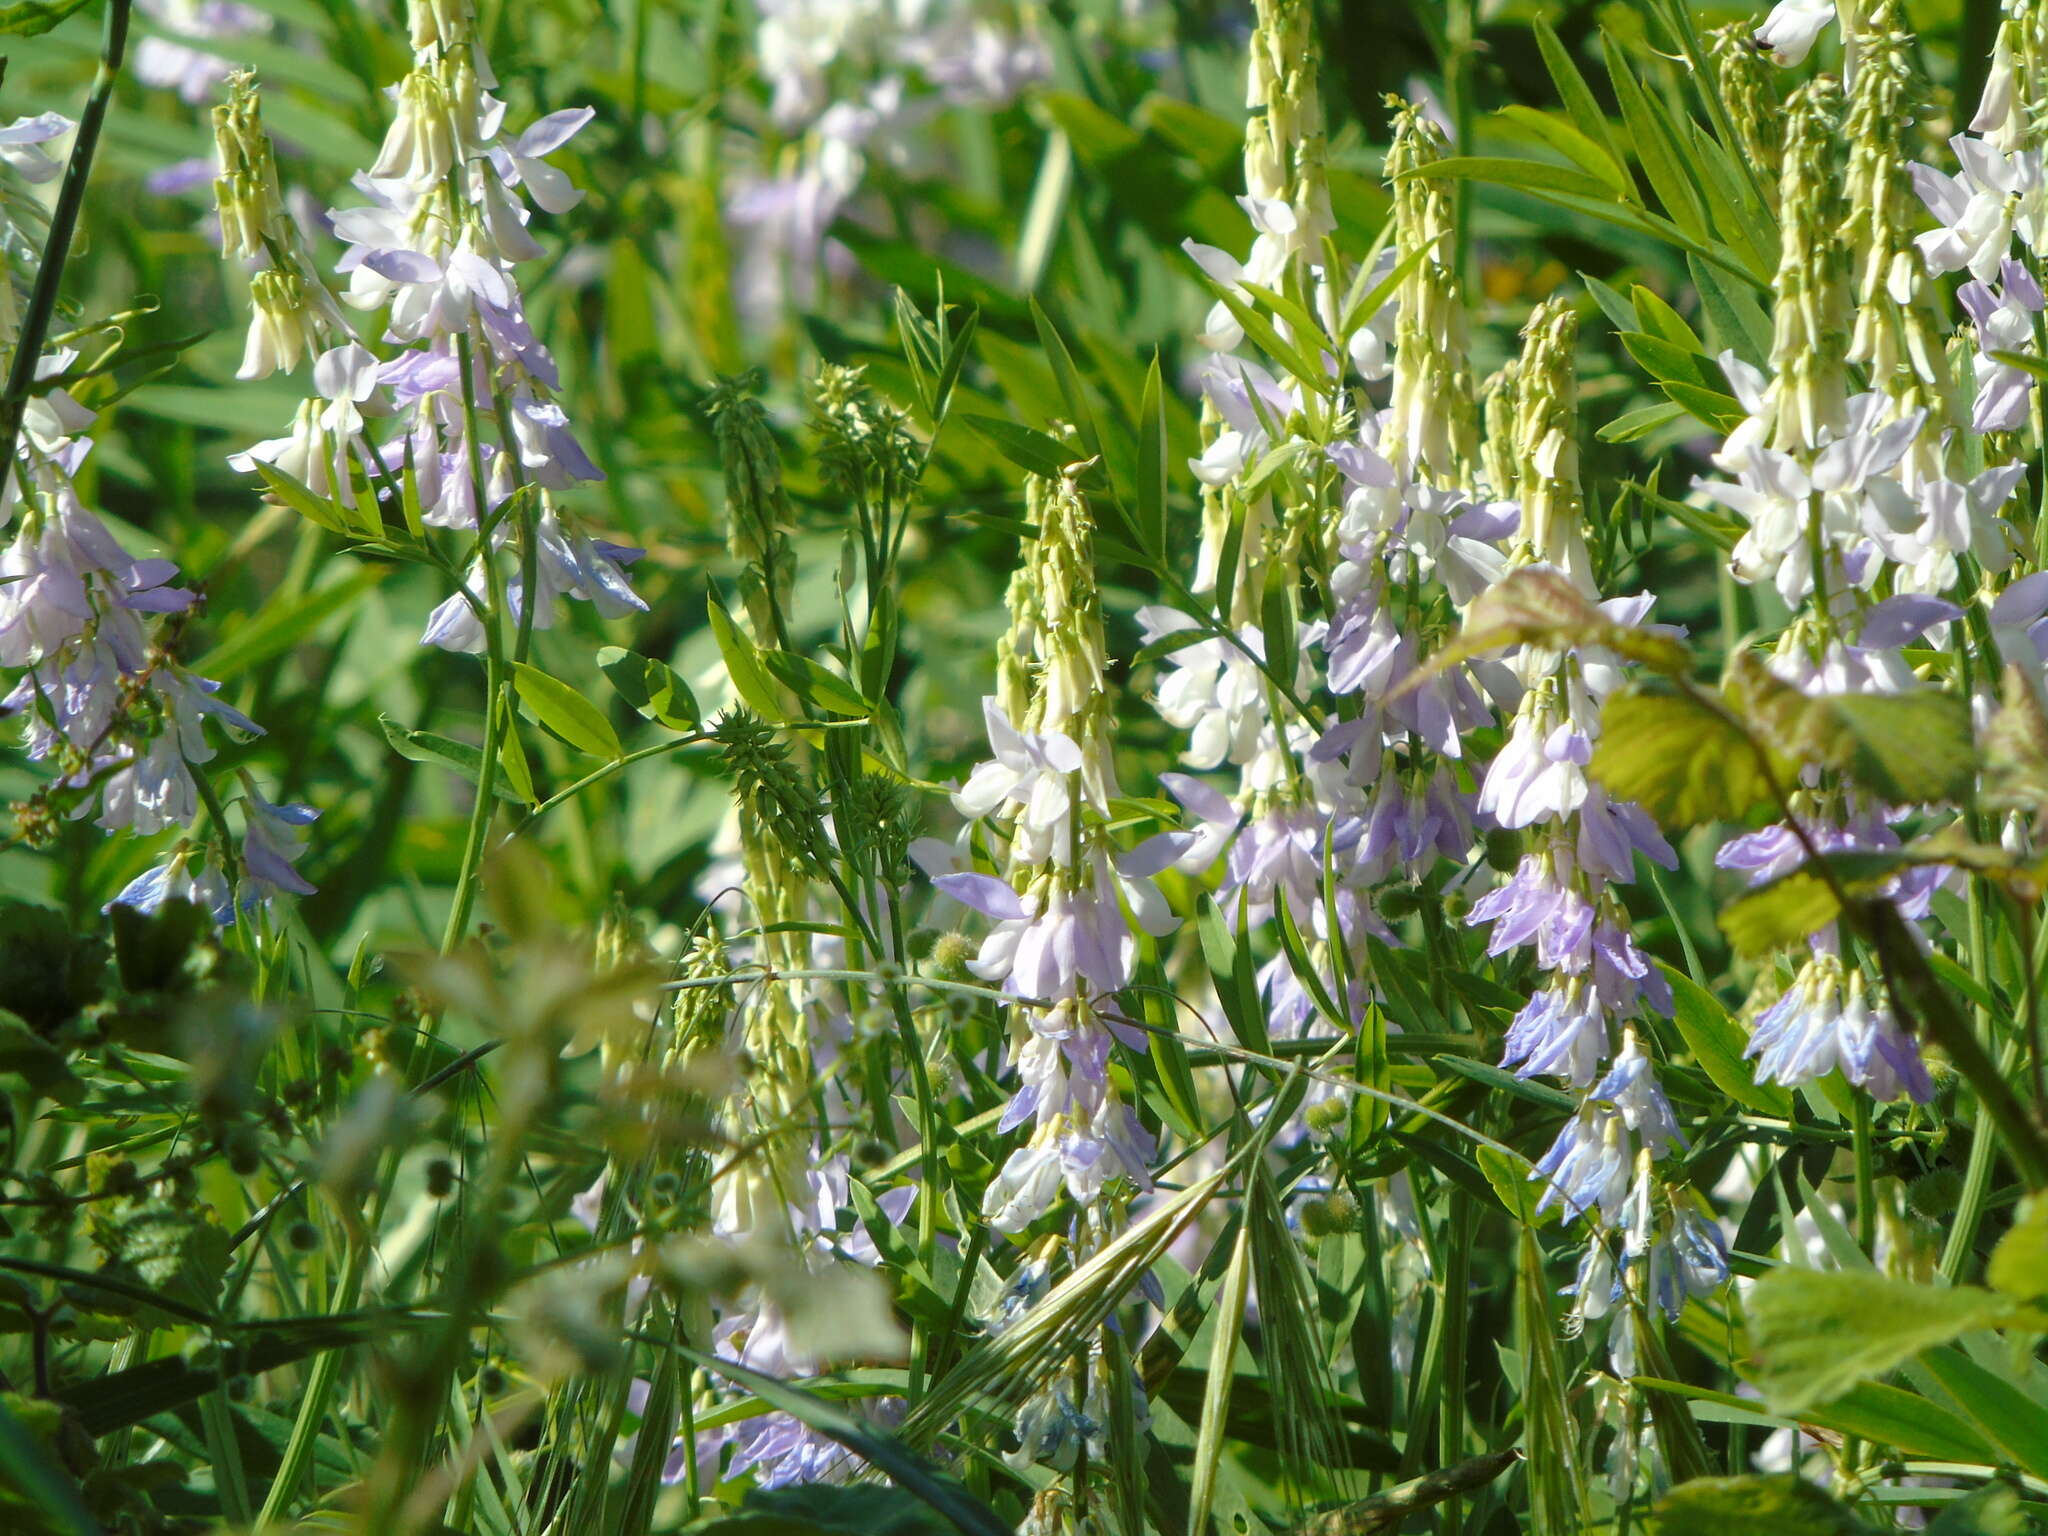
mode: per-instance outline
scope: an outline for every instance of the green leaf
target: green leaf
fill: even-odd
[[[35,36],[47,32],[89,4],[91,0],[16,0],[0,6],[0,35]]]
[[[1871,1529],[1824,1490],[1795,1476],[1747,1476],[1694,1479],[1668,1491],[1655,1507],[1652,1536],[1727,1536],[1736,1531],[1745,1536],[1865,1536]]]
[[[1793,1119],[1794,1099],[1782,1085],[1758,1083],[1742,1053],[1747,1042],[1744,1032],[1717,1000],[1683,973],[1666,964],[1662,967],[1673,994],[1673,1021],[1700,1068],[1719,1089],[1737,1103],[1756,1112],[1788,1120]]]
[[[1991,1287],[2017,1298],[2032,1300],[2048,1296],[2048,1197],[2036,1195],[2025,1198],[2012,1225],[1993,1250],[1985,1275]]]
[[[1814,760],[1839,769],[1885,802],[1897,805],[1964,801],[1970,794],[1977,768],[1968,704],[1960,697],[1931,688],[1919,688],[1903,694],[1841,694],[1814,698],[1808,712],[1801,743]]]
[[[1059,480],[1067,467],[1085,456],[1046,433],[1013,422],[978,414],[963,413],[959,418],[999,454],[1027,472],[1051,480]]]
[[[1688,256],[1687,268],[1701,300],[1702,317],[1715,355],[1732,350],[1739,359],[1761,369],[1767,364],[1772,348],[1772,324],[1758,300],[1756,289],[1696,256]]]
[[[1264,1004],[1258,993],[1255,964],[1249,945],[1249,924],[1241,923],[1235,935],[1229,930],[1213,897],[1203,896],[1197,912],[1197,930],[1204,957],[1216,994],[1235,1037],[1252,1049],[1264,1053],[1271,1048],[1265,1024]]]
[[[1979,1287],[1930,1285],[1874,1273],[1783,1267],[1770,1270],[1756,1282],[1747,1304],[1750,1339],[1756,1362],[1754,1379],[1771,1411],[1789,1416],[1837,1398],[1862,1381],[1882,1375],[1928,1349],[1945,1344],[1963,1334],[2018,1321],[2028,1310],[2012,1297]]]
[[[1217,1474],[1225,1455],[1227,1418],[1251,1274],[1251,1222],[1239,1225],[1229,1262],[1214,1300],[1211,1349],[1194,1452],[1187,1530],[1190,1536],[1206,1536],[1216,1488]]]
[[[1158,353],[1156,348],[1146,374],[1140,408],[1138,469],[1135,493],[1138,531],[1149,549],[1163,553],[1167,546],[1167,490],[1169,482],[1169,435],[1166,411],[1166,397],[1162,383]]]
[[[368,523],[333,499],[317,496],[311,489],[288,473],[263,460],[251,459],[252,463],[271,496],[317,526],[350,538],[364,536],[382,538],[382,527]]]
[[[1533,1227],[1561,1217],[1561,1209],[1555,1205],[1539,1213],[1537,1208],[1542,1196],[1542,1186],[1530,1179],[1528,1165],[1489,1146],[1479,1146],[1474,1153],[1474,1159],[1501,1202],[1523,1227]]]
[[[386,740],[399,755],[415,762],[436,764],[456,772],[473,785],[479,782],[481,774],[481,753],[478,748],[429,731],[407,729],[386,716],[380,716],[379,722]],[[494,779],[494,791],[500,797],[515,803],[530,803],[507,779],[507,775],[501,774]]]
[[[808,658],[778,649],[767,649],[758,653],[767,670],[800,699],[818,709],[849,717],[863,717],[873,713],[873,705],[848,681]]]
[[[1597,430],[1595,435],[1601,441],[1611,443],[1631,442],[1685,419],[1690,413],[1675,401],[1632,409]]]
[[[513,663],[514,684],[519,697],[538,721],[571,745],[590,755],[613,761],[624,756],[623,746],[603,712],[580,692],[529,663]]]
[[[1684,828],[1715,820],[1740,821],[1770,800],[1769,782],[1744,731],[1720,709],[1688,692],[1638,686],[1611,695],[1602,709],[1600,738],[1586,771],[1617,800],[1635,802],[1666,827]]]
[[[746,706],[770,722],[783,722],[786,710],[774,680],[763,662],[759,649],[736,625],[714,590],[707,598],[707,616],[727,672],[735,691]]]
[[[701,713],[690,689],[667,664],[619,647],[607,646],[597,651],[598,666],[624,701],[644,718],[685,733],[694,731],[701,722]]]
[[[1583,172],[1545,162],[1504,157],[1452,156],[1411,168],[1400,179],[1416,177],[1439,180],[1470,180],[1504,187],[1539,190],[1599,201],[1613,201],[1615,190],[1605,182]]]
[[[1510,105],[1500,109],[1497,116],[1563,155],[1580,170],[1609,186],[1618,197],[1628,198],[1634,190],[1626,172],[1604,145],[1584,133],[1576,124],[1557,114],[1522,105]]]
[[[1921,1363],[1977,1429],[2005,1455],[2034,1477],[2048,1477],[2048,1411],[2005,1375],[2000,1375],[1954,1347],[1927,1351]]]
[[[1705,345],[1693,330],[1664,299],[1643,285],[1637,284],[1631,289],[1632,305],[1638,320],[1640,330],[1692,354],[1705,355]]]
[[[315,632],[327,619],[352,605],[356,599],[383,580],[389,568],[380,566],[366,566],[310,592],[293,597],[282,595],[268,603],[191,665],[201,674],[222,683],[248,668],[279,656]]]
[[[1743,419],[1745,414],[1735,398],[1716,389],[1678,379],[1659,380],[1659,388],[1671,399],[1708,426],[1723,432],[1730,430]]]
[[[1667,123],[1634,74],[1617,39],[1603,28],[1602,41],[1610,80],[1620,109],[1627,140],[1667,216],[1688,238],[1707,239],[1708,232],[1697,189],[1685,171],[1680,148]]]
[[[1029,307],[1045,361],[1050,368],[1085,456],[1100,457],[1103,451],[1101,438],[1096,426],[1093,408],[1071,354],[1059,332],[1040,305],[1036,296],[1029,298]]]
[[[1695,348],[1643,331],[1621,331],[1617,337],[1634,360],[1658,382],[1674,381],[1709,388],[1704,359]],[[1646,295],[1646,290],[1637,288],[1637,295]],[[1640,296],[1637,301],[1639,314],[1642,300]]]
[[[1634,187],[1628,175],[1622,149],[1610,124],[1582,73],[1549,23],[1539,15],[1530,22],[1546,67],[1558,92],[1558,98],[1582,135],[1603,147],[1612,161],[1622,172],[1621,195],[1633,201]]]

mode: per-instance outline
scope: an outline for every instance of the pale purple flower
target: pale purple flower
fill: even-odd
[[[63,163],[44,149],[43,145],[72,131],[75,125],[58,113],[46,112],[36,116],[19,118],[0,128],[0,159],[31,184],[40,184],[55,178],[63,168]]]
[[[311,895],[316,889],[295,867],[305,851],[306,840],[301,830],[318,818],[319,811],[300,803],[274,804],[247,786],[244,800],[245,838],[242,852],[247,891],[259,900],[268,901],[281,894]]]

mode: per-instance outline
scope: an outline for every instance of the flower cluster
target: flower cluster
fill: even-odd
[[[601,479],[556,398],[558,369],[528,321],[513,268],[543,253],[529,226],[534,212],[565,213],[582,198],[565,173],[547,161],[592,119],[589,108],[563,109],[512,134],[469,4],[420,0],[411,9],[413,68],[392,91],[398,108],[375,163],[354,182],[364,202],[332,211],[348,307],[387,316],[380,343],[396,351],[380,359],[334,306],[282,213],[252,110],[222,109],[221,221],[228,253],[250,264],[255,317],[244,373],[253,376],[312,357],[315,395],[302,406],[290,432],[236,455],[236,467],[282,477],[341,508],[339,521],[374,541],[388,524],[471,531],[476,545],[461,587],[429,616],[422,643],[472,653],[507,647],[500,626],[516,624],[521,656],[532,630],[552,625],[558,596],[586,600],[605,618],[645,609],[624,571],[642,552],[602,540],[580,527],[558,496],[576,484]],[[516,543],[516,569],[502,570],[499,552]],[[371,421],[386,422],[381,445],[369,439]]]
[[[48,765],[53,777],[15,811],[23,836],[37,842],[53,834],[56,817],[92,817],[103,829],[149,837],[174,828],[188,831],[163,864],[132,881],[114,900],[150,911],[170,896],[193,901],[228,923],[235,916],[234,881],[249,905],[283,891],[305,894],[313,889],[293,867],[303,848],[292,828],[313,818],[309,807],[272,805],[244,774],[242,850],[232,855],[217,789],[205,775],[218,752],[216,731],[241,741],[262,733],[255,723],[220,697],[220,685],[187,669],[177,658],[182,623],[200,600],[168,558],[132,555],[81,497],[77,479],[93,445],[87,434],[96,419],[61,382],[81,356],[76,346],[42,348],[33,375],[50,382],[27,398],[12,426],[11,468],[0,491],[0,525],[14,525],[0,559],[0,666],[18,675],[0,702],[0,715],[20,720],[28,759]],[[11,174],[32,182],[54,178],[60,164],[40,148],[72,128],[64,119],[49,114],[0,129]],[[0,279],[0,345],[8,354],[42,339],[27,334],[23,297],[12,273]],[[0,244],[13,251],[27,244],[15,223],[20,191],[0,187]],[[211,824],[209,837],[198,835],[202,814]]]

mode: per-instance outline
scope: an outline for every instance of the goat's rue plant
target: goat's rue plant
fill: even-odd
[[[2048,142],[2048,4],[2024,0],[1412,4],[767,0],[410,0],[398,6],[59,0],[1,7],[0,791],[0,1529],[42,1531],[1186,1533],[2022,1532],[2048,1519],[2048,933]]]

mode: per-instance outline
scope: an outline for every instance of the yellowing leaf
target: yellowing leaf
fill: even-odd
[[[1740,821],[1771,800],[1769,785],[1753,747],[1737,724],[1702,700],[1680,692],[1636,688],[1613,695],[1603,707],[1601,736],[1587,771],[1617,800],[1635,801],[1664,825],[1681,828],[1713,820]]]

